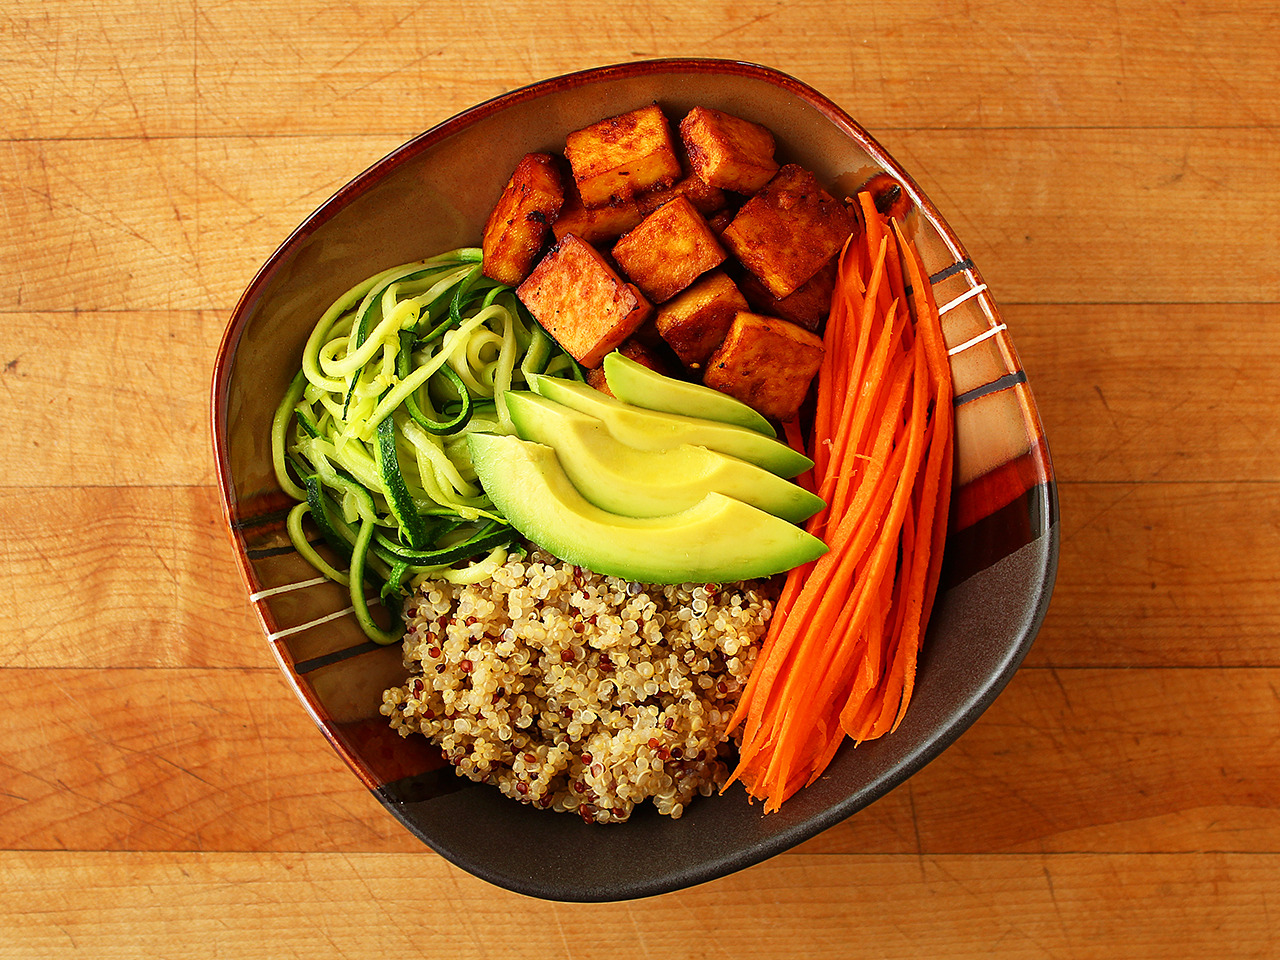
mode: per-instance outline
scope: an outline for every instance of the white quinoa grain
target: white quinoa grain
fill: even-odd
[[[506,796],[544,808],[574,812],[590,822],[625,822],[636,804],[651,799],[659,813],[678,819],[694,796],[712,794],[726,779],[727,726],[772,614],[772,594],[765,583],[648,585],[590,573],[535,549],[526,559],[514,558],[477,584],[424,583],[406,603],[405,663],[411,674],[403,686],[385,691],[381,710],[401,736],[424,735],[440,746],[460,775],[496,785]]]

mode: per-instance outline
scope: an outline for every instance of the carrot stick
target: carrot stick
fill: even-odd
[[[936,593],[948,514],[954,440],[950,368],[936,308],[918,251],[906,239],[900,224],[877,213],[869,195],[861,194],[856,206],[862,228],[860,242],[849,242],[841,252],[819,376],[815,417],[807,439],[814,464],[812,483],[827,505],[805,524],[830,547],[822,558],[789,572],[751,676],[730,722],[741,734],[740,761],[731,776],[773,811],[796,791],[820,777],[847,736],[859,743],[895,730],[910,702],[922,635]],[[798,425],[784,425],[789,443],[798,443]]]
[[[783,422],[784,436],[788,445],[801,454],[805,453],[805,446],[799,421],[794,418]],[[795,478],[795,482],[808,492],[814,492],[814,472],[812,468],[805,471]]]
[[[887,596],[881,599],[887,612],[884,617],[884,629],[876,631],[869,644],[867,658],[841,711],[841,726],[845,733],[857,743],[873,738],[870,723],[879,713],[881,700],[885,694],[885,684],[893,682],[890,670],[897,645],[891,641],[901,635],[906,617],[907,580],[902,571],[909,569],[915,544],[915,522],[912,511],[908,510],[904,515],[900,538],[899,575],[891,579],[886,578],[882,586]]]
[[[938,312],[931,285],[927,282],[922,261],[914,245],[906,241],[900,226],[895,220],[892,225],[913,289],[913,295],[918,295],[919,313],[918,327],[935,387],[935,432],[932,447],[942,445],[936,460],[932,448],[922,499],[934,507],[928,567],[923,574],[925,591],[921,597],[921,623],[904,639],[903,692],[892,727],[896,729],[904,714],[913,692],[915,667],[924,620],[932,608],[939,580],[951,491],[954,435],[953,393],[950,364],[942,334]]]
[[[891,509],[884,522],[870,568],[864,575],[876,581],[879,576],[892,575],[893,569],[887,567],[891,559],[896,563],[896,549],[901,528],[910,500],[910,491],[914,485],[923,455],[925,419],[925,395],[926,385],[923,375],[924,360],[922,354],[917,354],[915,387],[911,417],[908,425],[905,460],[891,501]],[[821,696],[828,692],[825,687],[819,687],[814,696]],[[838,661],[840,650],[836,651]]]
[[[842,516],[848,509],[848,493],[856,478],[862,478],[870,465],[860,452],[865,446],[865,432],[874,419],[872,409],[882,409],[898,391],[898,379],[896,375],[885,384],[888,388],[887,395],[878,394],[857,399],[851,395],[847,398],[839,430],[831,445],[837,467],[828,470],[817,492],[829,504],[825,517],[828,522],[832,516]],[[884,380],[883,369],[889,362],[888,355],[875,358],[874,367],[878,379]],[[818,531],[827,525],[817,525]]]
[[[809,644],[809,657],[797,661],[793,673],[784,683],[784,699],[789,703],[805,704],[827,702],[847,670],[856,645],[856,637],[873,612],[883,578],[892,577],[897,558],[896,551],[899,534],[910,500],[909,492],[914,483],[922,454],[925,401],[924,357],[918,352],[916,362],[915,406],[908,427],[906,461],[888,505],[889,514],[879,529],[867,569],[851,592],[855,596],[840,615],[834,609],[842,604],[844,592],[840,588],[850,582],[854,566],[862,551],[841,554],[835,576],[822,586],[822,594],[813,617],[814,624],[821,625],[821,636],[832,636],[831,627],[835,628],[834,636],[839,638],[830,651],[825,671],[815,660],[817,644]],[[791,713],[784,718],[778,743],[780,747],[793,742],[797,714]],[[866,525],[859,525],[855,539],[870,540]]]
[[[860,382],[861,371],[860,364],[855,362],[853,358],[858,356],[857,343],[862,340],[861,328],[851,331],[851,326],[862,314],[865,307],[865,290],[857,270],[857,254],[850,241],[843,253],[840,263],[852,277],[855,282],[845,282],[843,287],[838,286],[833,293],[833,310],[837,298],[842,301],[839,339],[834,341],[840,353],[841,362],[835,364],[832,382],[836,399],[845,396],[850,390],[850,385]],[[854,344],[851,357],[850,343]]]
[[[814,476],[816,481],[824,475],[830,455],[826,442],[831,435],[835,410],[836,398],[841,395],[832,388],[837,369],[843,359],[842,345],[844,337],[847,298],[833,296],[832,305],[824,333],[825,347],[818,373],[818,390],[811,436],[810,458],[814,461]],[[839,270],[837,276],[837,289],[841,289],[842,281]]]
[[[850,431],[858,430],[859,438],[854,450],[865,450],[867,446],[866,435],[867,429],[873,424],[878,424],[880,432],[871,440],[869,455],[854,454],[867,457],[860,466],[859,479],[863,478],[874,469],[875,464],[883,461],[884,450],[893,437],[890,432],[902,415],[912,372],[911,365],[901,358],[886,377],[887,381],[882,403],[876,406],[874,413],[864,413],[860,420],[850,427]],[[832,515],[841,516],[849,511],[853,484],[851,475],[845,472],[837,476],[834,487],[821,495],[830,502],[829,511]]]
[[[874,250],[878,244],[887,238],[888,230],[884,219],[875,208],[874,201],[869,193],[863,192],[857,197],[869,225],[865,235],[868,245],[868,251]],[[893,281],[889,280],[888,286],[878,291],[879,305],[882,311],[887,310],[889,300],[897,291],[892,288]],[[894,265],[891,259],[886,265],[887,270]]]
[[[925,574],[927,570],[929,543],[918,543],[913,523],[904,525],[902,572],[898,580],[899,598],[898,616],[893,632],[900,638],[883,667],[885,682],[875,703],[866,699],[867,690],[854,690],[841,716],[845,732],[856,740],[872,739],[887,733],[886,716],[896,715],[904,687],[904,678],[908,662],[904,657],[908,649],[913,646],[919,633]],[[928,537],[932,539],[932,515],[937,489],[930,490],[929,471],[931,464],[927,460],[922,495],[920,499],[921,515],[919,521]],[[936,432],[932,431],[928,443],[931,455],[936,448]]]

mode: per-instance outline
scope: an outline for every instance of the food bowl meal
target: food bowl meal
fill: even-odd
[[[911,176],[838,106],[795,79],[759,65],[713,60],[660,60],[603,67],[542,82],[473,107],[406,143],[343,188],[297,228],[251,281],[228,324],[213,379],[213,434],[226,516],[252,601],[283,672],[331,744],[387,809],[431,848],[482,879],[534,897],[587,901],[640,898],[716,878],[786,850],[878,799],[948,747],[998,695],[1026,654],[1047,608],[1058,559],[1057,499],[1046,440],[1010,335],[973,261]]]

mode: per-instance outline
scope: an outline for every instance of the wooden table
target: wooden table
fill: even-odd
[[[1273,455],[1280,431],[1280,12],[1273,3],[1135,1],[1110,8],[1059,0],[1038,4],[577,2],[432,4],[264,0],[251,4],[11,0],[0,18],[0,286],[4,315],[0,347],[0,553],[8,587],[0,593],[0,957],[823,957],[1272,957],[1280,954],[1280,470]],[[248,605],[220,519],[206,421],[214,349],[238,293],[285,234],[342,183],[402,141],[472,103],[537,79],[591,65],[670,54],[762,60],[840,101],[915,174],[965,241],[1003,308],[1039,402],[1061,484],[1062,550],[1057,592],[1035,649],[1004,695],[954,747],[896,792],[791,852],[718,882],[632,904],[568,905],[533,901],[487,886],[432,854],[401,829],[341,764],[284,685]]]

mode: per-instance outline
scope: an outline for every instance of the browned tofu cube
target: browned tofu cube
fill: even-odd
[[[597,250],[571,233],[558,242],[517,289],[517,295],[534,317],[565,350],[586,367],[598,366],[605,354],[627,339],[651,314],[652,306],[635,286],[622,280]]]
[[[636,200],[622,200],[598,207],[586,207],[572,179],[566,186],[565,201],[552,225],[552,230],[557,240],[571,233],[592,244],[610,243],[639,224],[644,216]]]
[[[814,332],[819,332],[824,325],[830,311],[831,300],[837,277],[837,258],[833,258],[808,280],[785,298],[776,298],[755,275],[744,272],[738,280],[739,286],[754,312],[780,317]]]
[[[724,191],[708,184],[696,176],[689,176],[668,187],[648,192],[637,196],[636,201],[641,211],[646,215],[652,212],[670,200],[680,195],[685,196],[702,215],[710,216],[727,207],[728,199]]]
[[[725,340],[707,362],[703,383],[740,400],[767,417],[785,421],[796,415],[820,366],[824,350],[821,338],[797,325],[775,318],[744,312],[736,316]]]
[[[482,234],[483,273],[504,284],[517,285],[527,277],[544,245],[549,225],[555,220],[564,200],[560,172],[554,159],[548,154],[530,153],[521,158],[488,219]]]
[[[725,250],[687,197],[679,196],[657,209],[613,246],[612,255],[622,269],[653,302],[662,303],[690,285],[702,274],[724,262],[726,255]]]
[[[666,119],[658,105],[653,105],[603,120],[566,136],[565,152],[585,205],[589,207],[602,206],[616,200],[626,200],[642,192],[670,185],[683,174]]]
[[[658,331],[685,365],[698,370],[725,338],[736,315],[749,309],[748,302],[730,277],[721,270],[716,270],[699,279],[696,283],[668,301],[658,310],[655,322]]]
[[[586,380],[587,384],[597,390],[610,396],[614,396],[607,383],[607,379],[602,366],[591,368],[586,374]]]
[[[693,172],[708,184],[738,193],[753,194],[762,188],[779,169],[774,157],[775,142],[771,132],[761,125],[709,108],[695,107],[680,123],[680,134]]]
[[[788,164],[758,193],[746,202],[721,236],[728,249],[778,298],[786,297],[817,273],[841,248],[855,228],[855,221],[845,206],[820,187],[813,174],[796,165]]]
[[[671,375],[670,366],[656,353],[643,343],[632,336],[618,347],[618,352],[627,357],[664,375]],[[613,392],[609,389],[602,365],[588,371],[586,377],[588,384],[608,395],[613,396]]]

